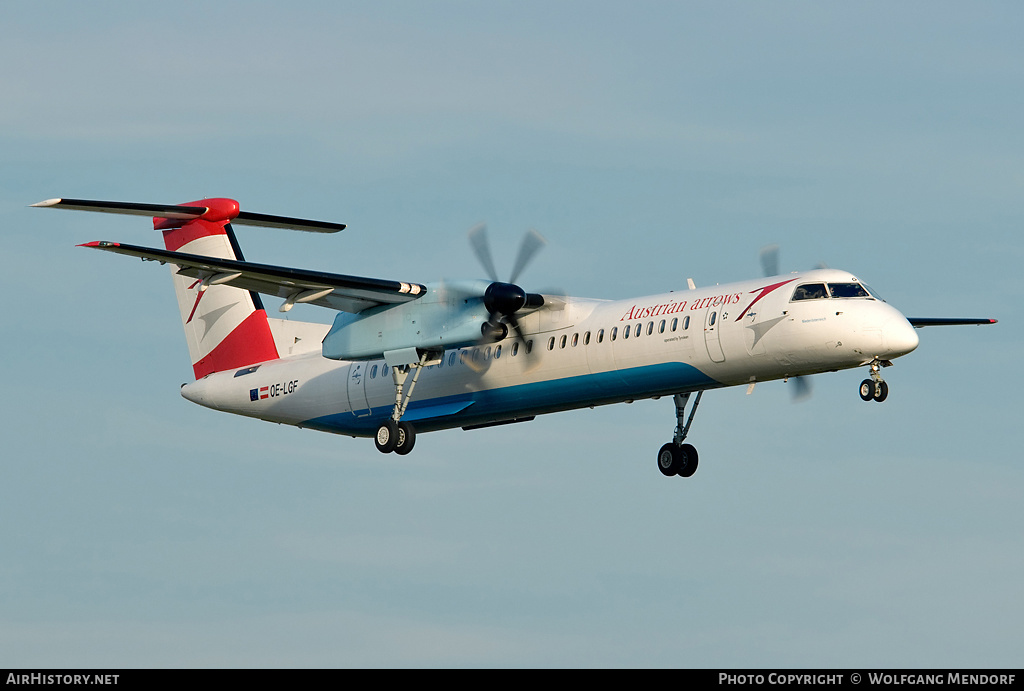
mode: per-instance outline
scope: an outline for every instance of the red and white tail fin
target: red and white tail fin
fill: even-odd
[[[177,274],[172,265],[172,275],[192,364],[197,380],[213,372],[239,368],[280,357],[259,294],[226,285],[217,285],[216,276],[209,283]],[[201,218],[190,219],[154,217],[154,228],[162,231],[167,250],[227,259],[242,259],[229,223],[239,212],[239,203],[228,199],[207,199],[182,205],[208,208]]]
[[[240,368],[280,357],[272,329],[258,294],[226,285],[235,276],[228,274],[210,276],[202,280],[181,276],[172,265],[172,274],[196,379],[215,372]],[[146,216],[153,217],[154,228],[163,232],[167,250],[225,259],[243,260],[230,223],[322,233],[335,233],[345,229],[345,224],[241,211],[237,201],[223,198],[206,199],[179,205],[55,198],[30,205],[36,207]],[[310,351],[311,344],[297,345],[302,340],[320,340],[327,326],[311,324],[301,327],[296,323],[275,320],[279,337],[289,353]]]

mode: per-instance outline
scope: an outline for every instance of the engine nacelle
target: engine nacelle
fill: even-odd
[[[490,284],[486,281],[461,281],[427,285],[427,293],[421,298],[409,302],[372,308],[356,314],[339,313],[323,342],[322,349],[324,357],[341,360],[363,360],[381,358],[385,352],[405,350],[412,348],[435,351],[472,345],[481,342],[484,325],[491,316],[484,304],[484,294]]]

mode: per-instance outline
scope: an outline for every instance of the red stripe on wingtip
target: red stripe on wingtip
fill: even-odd
[[[100,241],[95,241],[76,245],[79,247],[92,247],[119,246],[119,243],[114,242]]]

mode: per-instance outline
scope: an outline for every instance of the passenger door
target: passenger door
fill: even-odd
[[[370,415],[371,411],[368,405],[365,388],[366,384],[366,371],[369,364],[362,362],[353,362],[349,367],[348,381],[347,388],[349,404],[353,414],[357,417],[366,417]]]
[[[725,356],[720,339],[720,330],[725,318],[722,312],[722,306],[709,306],[705,315],[704,331],[706,347],[710,358],[715,362],[725,362]]]

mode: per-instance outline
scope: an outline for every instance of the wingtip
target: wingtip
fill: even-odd
[[[62,202],[62,198],[52,198],[54,199],[49,199],[36,203],[30,205],[30,207],[44,208],[49,207],[57,206]]]

